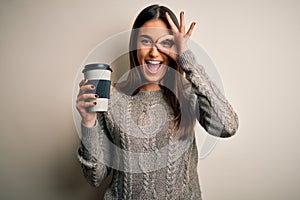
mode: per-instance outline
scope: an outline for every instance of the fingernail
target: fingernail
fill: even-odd
[[[98,102],[93,102],[94,105],[98,104],[96,103]]]
[[[182,11],[182,14],[184,14],[184,11]]]
[[[99,97],[96,93],[95,96],[96,98],[100,98]]]
[[[90,87],[93,89],[96,87],[93,85]]]

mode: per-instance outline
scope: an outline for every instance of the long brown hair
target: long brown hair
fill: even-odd
[[[193,131],[195,120],[195,115],[187,93],[187,87],[191,87],[183,76],[183,72],[176,62],[169,57],[171,61],[168,67],[168,69],[165,75],[160,82],[160,86],[163,90],[166,98],[167,103],[170,105],[173,110],[174,114],[174,122],[175,126],[174,129],[173,136],[179,136],[180,139],[186,139]],[[139,29],[149,20],[158,19],[162,20],[167,26],[170,30],[170,26],[165,16],[167,11],[169,15],[175,24],[179,29],[179,24],[177,19],[174,13],[168,8],[164,6],[152,5],[147,7],[141,11],[134,22],[131,33],[130,38],[129,48],[130,50],[129,54],[130,62],[130,70],[126,81],[120,83],[115,87],[119,90],[130,96],[134,95],[138,92],[140,87],[148,83],[144,78],[140,70],[137,55],[137,37],[139,33]]]

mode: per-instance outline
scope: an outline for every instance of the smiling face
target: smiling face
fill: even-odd
[[[169,30],[165,23],[162,20],[156,19],[147,22],[140,28],[137,40],[137,56],[140,67],[142,72],[145,79],[151,83],[144,87],[144,88],[148,87],[151,90],[155,90],[159,88],[158,83],[164,76],[166,72],[168,66],[170,62],[170,58],[166,55],[160,52],[157,46],[160,45],[168,46],[172,44],[167,40],[160,41],[160,39],[167,35],[170,35]]]

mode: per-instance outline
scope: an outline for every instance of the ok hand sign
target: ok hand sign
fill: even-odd
[[[168,13],[166,13],[166,17],[168,21],[172,31],[173,35],[168,35],[163,38],[160,39],[165,40],[171,40],[175,43],[174,44],[171,48],[164,48],[163,46],[159,46],[160,51],[166,54],[176,61],[179,55],[188,49],[187,44],[187,42],[190,37],[191,36],[196,23],[194,22],[191,24],[187,32],[185,32],[184,11],[180,12],[180,23],[179,28],[177,27],[173,21]]]

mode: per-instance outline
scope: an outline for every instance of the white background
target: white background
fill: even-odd
[[[76,159],[76,151],[79,144],[79,139],[72,117],[72,93],[77,72],[86,56],[96,45],[110,36],[129,29],[139,11],[154,2],[142,0],[129,1],[69,0],[55,0],[51,1],[41,0],[0,0],[0,90],[1,94],[0,113],[0,178],[0,199],[55,199],[62,200],[99,199],[103,191],[90,187],[84,179],[79,165]],[[203,46],[215,63],[223,82],[225,94],[239,115],[240,125],[237,135],[230,139],[220,140],[211,154],[199,162],[199,171],[204,200],[247,200],[258,199],[263,200],[300,199],[300,146],[299,115],[300,107],[299,101],[300,47],[300,2],[289,0],[243,0],[195,1],[156,1],[171,8],[177,15],[181,10],[185,11],[187,22],[196,21],[196,27],[192,39]]]

